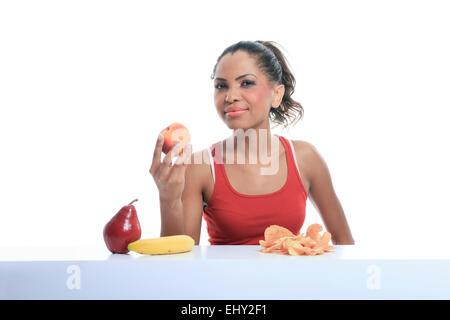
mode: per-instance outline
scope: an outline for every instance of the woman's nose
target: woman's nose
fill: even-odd
[[[235,99],[233,96],[227,94],[225,100],[226,102],[231,103],[236,100]]]
[[[225,100],[226,102],[231,103],[236,100],[237,100],[236,96],[232,90],[229,90],[226,95]]]

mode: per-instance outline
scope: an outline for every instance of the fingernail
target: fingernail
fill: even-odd
[[[158,136],[158,140],[162,140],[163,136],[164,135],[160,134]]]

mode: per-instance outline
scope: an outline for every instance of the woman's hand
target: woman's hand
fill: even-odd
[[[186,160],[191,158],[192,151],[192,144],[187,144],[183,151],[182,155],[178,157],[172,166],[172,159],[175,157],[179,150],[181,143],[179,142],[167,153],[162,162],[161,161],[161,154],[164,141],[163,137],[159,135],[154,151],[152,163],[149,172],[153,177],[159,191],[160,200],[169,202],[181,199],[185,183]]]

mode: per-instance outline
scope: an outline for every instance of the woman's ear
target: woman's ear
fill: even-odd
[[[285,88],[283,84],[282,84],[275,87],[274,90],[272,102],[272,107],[274,108],[278,108],[283,98],[285,90]]]

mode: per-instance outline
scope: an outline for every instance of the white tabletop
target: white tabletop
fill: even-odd
[[[448,251],[420,249],[416,246],[386,249],[355,246],[336,246],[336,250],[317,256],[289,256],[259,252],[260,246],[195,246],[191,252],[169,255],[143,255],[132,252],[125,254],[112,254],[105,248],[70,248],[56,247],[50,248],[34,247],[0,248],[0,299],[190,299],[378,299],[450,299],[450,255]]]
[[[450,251],[443,247],[433,246],[426,247],[422,245],[404,245],[388,247],[351,245],[335,245],[335,249],[322,255],[314,256],[293,256],[262,253],[258,251],[263,247],[257,245],[230,245],[208,246],[195,246],[191,252],[171,255],[142,255],[137,253],[131,252],[127,254],[113,254],[108,251],[106,247],[0,247],[0,262],[11,261],[85,261],[124,260],[158,260],[213,259],[243,259],[256,260],[279,259],[289,260],[296,259],[317,261],[319,260],[342,259],[360,259],[364,260],[371,259],[401,260],[408,259],[429,260],[440,259],[450,259]]]

